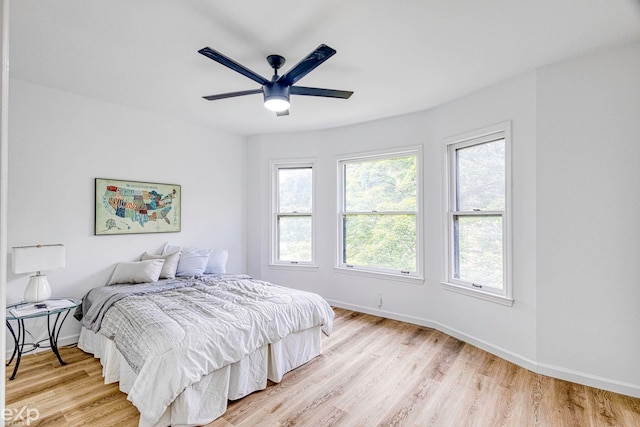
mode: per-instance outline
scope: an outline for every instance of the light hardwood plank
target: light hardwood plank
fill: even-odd
[[[333,334],[323,340],[323,354],[301,367],[287,374],[279,384],[269,384],[267,389],[230,403],[227,412],[206,427],[291,426],[476,426],[480,427],[563,426],[640,426],[640,399],[609,392],[538,375],[436,330],[336,308],[336,316]],[[98,360],[73,347],[60,350],[68,365],[62,367],[50,351],[24,357],[16,380],[9,381],[11,366],[7,370],[7,408],[17,410],[25,406],[38,409],[41,418],[30,425],[53,426],[138,426],[139,413],[115,384],[104,385]]]

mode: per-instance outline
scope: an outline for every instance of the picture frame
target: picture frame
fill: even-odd
[[[95,218],[94,235],[101,235],[155,233],[181,232],[181,186],[177,184],[169,184],[112,179],[95,178]]]

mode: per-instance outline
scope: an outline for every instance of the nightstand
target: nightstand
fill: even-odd
[[[63,324],[70,312],[81,304],[82,300],[78,298],[52,298],[40,303],[32,303],[22,302],[8,305],[6,308],[6,324],[14,339],[14,348],[13,353],[10,359],[6,364],[8,367],[16,357],[16,363],[12,374],[9,379],[13,380],[17,373],[22,355],[26,353],[34,351],[39,348],[51,348],[57,357],[61,365],[66,365],[59,353],[57,345],[58,337]],[[37,342],[25,342],[26,332],[24,321],[28,319],[40,318],[45,316],[47,320],[48,337]],[[10,321],[15,321],[17,326],[16,331],[12,328]],[[36,307],[37,304],[46,304],[43,308]],[[42,344],[48,341],[48,344]]]

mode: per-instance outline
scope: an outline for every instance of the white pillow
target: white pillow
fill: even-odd
[[[160,273],[160,279],[173,279],[176,277],[176,273],[181,253],[179,252],[174,253],[166,255],[157,255],[149,254],[146,252],[141,256],[141,260],[158,259],[164,259],[164,264]]]
[[[162,253],[163,255],[170,254],[178,252],[180,252],[182,248],[180,246],[170,245],[169,242],[167,242],[164,247]]]
[[[226,274],[226,264],[228,260],[228,249],[219,249],[217,250],[212,250],[205,270],[205,274]]]
[[[178,246],[172,246],[167,243],[163,251],[163,255],[172,254],[181,251],[176,273],[176,277],[193,276],[201,276],[204,274],[211,251],[212,250],[192,247],[186,248],[182,248]]]
[[[122,262],[118,263],[107,285],[123,283],[139,283],[156,282],[158,279],[164,263],[164,259],[153,259],[151,260],[133,262]]]

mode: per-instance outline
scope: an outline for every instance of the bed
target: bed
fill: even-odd
[[[245,275],[205,275],[198,277],[182,277],[135,284],[120,284],[95,288],[88,292],[76,317],[81,318],[82,326],[78,347],[101,360],[105,383],[119,382],[119,386],[141,413],[139,426],[192,426],[208,424],[225,412],[228,400],[235,400],[267,387],[267,380],[279,383],[285,373],[309,361],[322,352],[322,333],[330,335],[333,323],[333,310],[323,298],[316,294],[292,289],[253,279]]]

